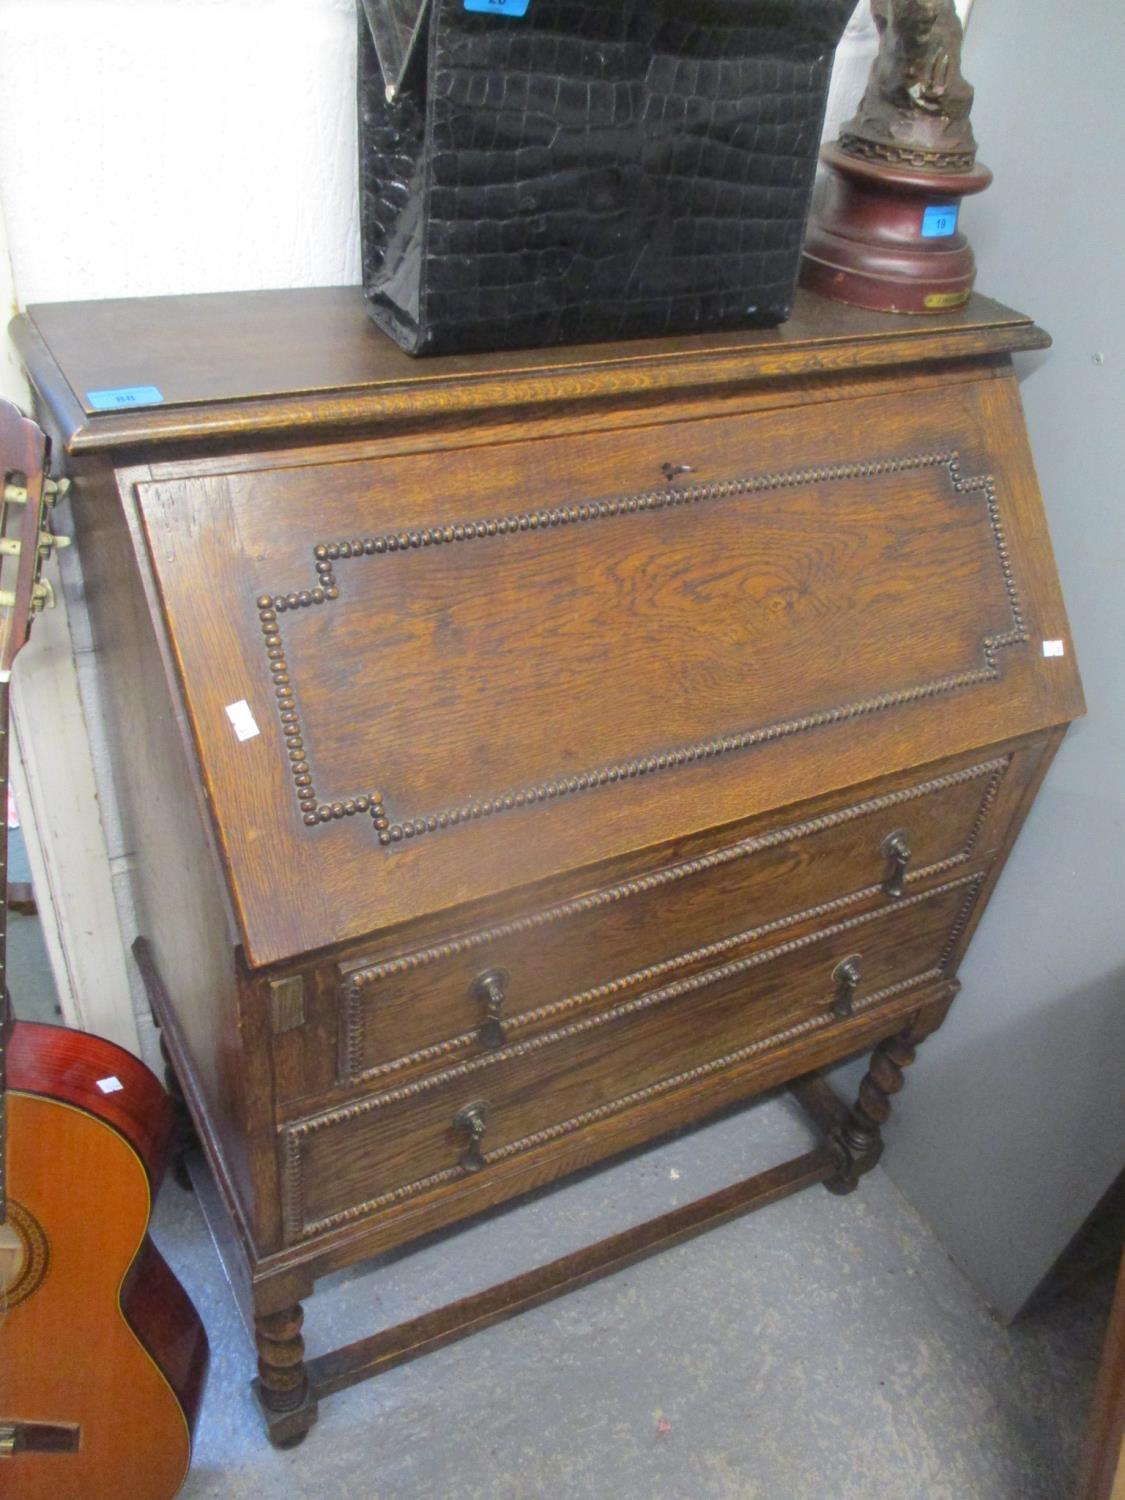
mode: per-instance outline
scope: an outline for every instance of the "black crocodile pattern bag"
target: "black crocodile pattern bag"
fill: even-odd
[[[361,0],[359,62],[360,178],[364,285],[372,317],[414,354],[519,348],[779,324],[791,311],[833,56],[855,0]]]

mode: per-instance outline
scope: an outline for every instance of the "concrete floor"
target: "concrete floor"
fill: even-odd
[[[814,1188],[570,1296],[330,1399],[304,1447],[282,1454],[267,1447],[248,1389],[254,1358],[195,1201],[170,1182],[158,1206],[155,1235],[207,1323],[213,1350],[211,1378],[184,1500],[323,1500],[354,1496],[369,1500],[590,1500],[1063,1500],[1070,1494],[1112,1288],[1111,1274],[1010,1329],[996,1321],[885,1174],[877,1169],[849,1199]],[[709,1191],[805,1147],[808,1129],[787,1100],[776,1098],[421,1247],[325,1282],[307,1307],[306,1342],[315,1353],[479,1288]]]

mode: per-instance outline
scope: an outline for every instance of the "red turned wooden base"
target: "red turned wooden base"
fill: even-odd
[[[915,314],[938,313],[968,302],[975,278],[975,263],[971,247],[957,226],[961,197],[984,190],[993,179],[990,170],[979,165],[966,172],[938,172],[857,158],[830,144],[820,156],[828,170],[823,201],[810,226],[801,266],[800,284],[820,295],[873,310]]]

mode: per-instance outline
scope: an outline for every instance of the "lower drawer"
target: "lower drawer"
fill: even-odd
[[[287,1234],[291,1240],[326,1230],[510,1157],[691,1081],[703,1087],[726,1068],[811,1031],[832,1027],[850,1012],[876,1006],[909,987],[942,977],[943,964],[975,902],[984,875],[975,872],[893,906],[850,918],[650,990],[606,1011],[337,1109],[285,1126],[283,1188]]]

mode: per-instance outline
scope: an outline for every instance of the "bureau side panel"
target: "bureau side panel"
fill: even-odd
[[[83,465],[75,474],[74,517],[93,638],[101,666],[112,769],[130,859],[139,930],[148,941],[172,1011],[169,1040],[188,1089],[205,1116],[198,1123],[211,1154],[259,1244],[268,1239],[269,1213],[261,1206],[273,1193],[273,1172],[255,1182],[251,1141],[258,1111],[267,1112],[267,1102],[246,1084],[254,1061],[244,1053],[240,1025],[235,942],[220,872],[200,812],[200,796],[185,744],[179,708],[170,687],[138,563],[112,469]]]

